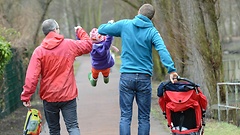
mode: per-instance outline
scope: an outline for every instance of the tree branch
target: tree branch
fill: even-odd
[[[40,27],[47,13],[48,8],[50,4],[52,1],[53,0],[47,0],[44,6],[44,10],[42,15],[37,26],[37,29],[34,36],[34,45],[36,45],[38,35]]]
[[[134,3],[127,0],[121,0],[124,2],[128,4],[135,9],[138,10],[139,7],[135,4]]]

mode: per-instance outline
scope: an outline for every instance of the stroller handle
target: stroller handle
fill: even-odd
[[[189,80],[189,79],[178,76],[175,78],[173,78],[178,80],[176,81],[184,81],[188,82],[195,87],[199,87],[200,86],[196,84]],[[170,79],[164,86],[169,85],[167,84],[171,83]]]

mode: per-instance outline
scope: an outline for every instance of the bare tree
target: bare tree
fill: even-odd
[[[45,18],[46,15],[50,4],[52,1],[53,0],[46,0],[45,3],[43,3],[42,7],[43,5],[43,12],[39,21],[38,22],[36,29],[36,31],[33,38],[33,40],[34,38],[33,43],[36,44],[38,36],[39,31],[41,27],[41,24]]]

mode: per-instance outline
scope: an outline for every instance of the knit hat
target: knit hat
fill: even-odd
[[[90,37],[93,43],[97,43],[105,40],[106,37],[102,35],[101,36],[98,32],[98,29],[97,28],[93,28],[90,33]]]

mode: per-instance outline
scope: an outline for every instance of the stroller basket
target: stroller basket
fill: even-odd
[[[207,106],[207,100],[200,89],[199,85],[196,84],[189,80],[185,78],[180,78],[179,76],[178,81],[179,82],[174,83],[174,84],[169,81],[160,83],[160,84],[157,90],[158,92],[159,101],[159,105],[168,122],[168,127],[171,129],[172,135],[203,135],[203,128],[205,125],[204,120],[204,116]]]

